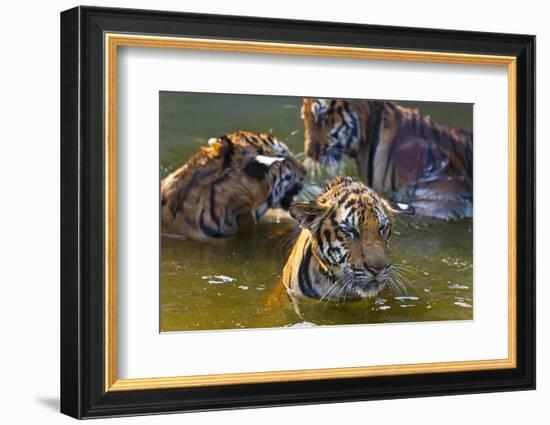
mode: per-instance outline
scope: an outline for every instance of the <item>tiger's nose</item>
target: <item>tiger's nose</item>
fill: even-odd
[[[375,277],[379,276],[380,275],[385,271],[387,267],[386,264],[380,263],[373,263],[369,264],[365,263],[364,265],[366,270],[367,270]]]

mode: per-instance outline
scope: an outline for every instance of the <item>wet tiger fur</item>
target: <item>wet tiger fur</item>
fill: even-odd
[[[403,107],[394,102],[379,101],[326,99],[305,98],[303,102],[302,113],[305,129],[305,150],[310,159],[327,167],[334,174],[340,169],[345,155],[355,159],[361,179],[372,188],[396,201],[409,203],[414,206],[419,214],[447,220],[472,216],[473,166],[473,138],[470,132],[437,124],[417,110]]]
[[[394,223],[394,213],[414,214],[414,209],[404,204],[395,204],[384,199],[363,183],[352,178],[339,176],[333,179],[317,199],[306,203],[294,203],[289,210],[291,216],[298,221],[302,230],[289,256],[283,271],[281,282],[292,299],[302,296],[336,302],[361,299],[376,296],[387,285],[393,288],[400,283],[395,273],[396,268],[390,264],[388,245]]]
[[[174,234],[197,240],[226,237],[235,234],[239,226],[247,222],[256,221],[271,208],[281,208],[288,209],[294,196],[300,192],[306,169],[292,155],[285,144],[272,135],[245,131],[240,131],[218,138],[210,139],[207,146],[202,148],[185,164],[162,180],[161,185],[161,217],[162,233]]]

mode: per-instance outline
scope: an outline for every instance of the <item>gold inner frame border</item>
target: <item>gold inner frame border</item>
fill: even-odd
[[[106,33],[104,37],[105,55],[105,121],[104,137],[105,157],[105,259],[104,287],[105,291],[105,366],[104,373],[105,391],[127,391],[260,383],[385,376],[491,370],[515,368],[517,364],[516,349],[516,266],[517,251],[516,208],[516,166],[517,144],[516,121],[516,57],[506,56],[366,48],[318,45],[171,37]],[[117,358],[116,285],[117,246],[116,237],[116,162],[116,147],[117,51],[120,46],[252,53],[332,57],[413,62],[503,66],[507,68],[508,76],[508,327],[508,355],[507,359],[458,361],[448,362],[296,370],[146,378],[118,379],[116,370]]]

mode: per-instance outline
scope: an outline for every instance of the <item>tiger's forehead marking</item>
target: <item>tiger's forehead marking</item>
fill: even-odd
[[[319,98],[314,100],[311,104],[311,109],[314,114],[321,113],[325,113],[332,109],[333,109],[344,104],[344,102],[340,99],[329,99]]]
[[[389,219],[384,207],[381,199],[376,193],[361,182],[356,181],[348,177],[338,177],[329,184],[327,190],[320,196],[320,201],[324,203],[329,203],[333,205],[337,208],[337,215],[340,221],[356,224],[373,219],[382,224],[388,223]]]
[[[313,112],[321,111],[326,112],[328,109],[330,105],[331,100],[329,99],[316,99],[312,104],[312,108]]]
[[[225,136],[230,139],[233,143],[237,143],[243,147],[247,148],[250,147],[257,150],[259,154],[271,155],[288,157],[290,156],[290,152],[286,144],[273,135],[266,133],[254,133],[249,131],[239,130],[236,132]],[[220,138],[213,138],[208,141],[209,146],[219,142]]]

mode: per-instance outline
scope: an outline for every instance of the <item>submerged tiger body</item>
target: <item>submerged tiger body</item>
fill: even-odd
[[[448,220],[472,216],[473,164],[473,138],[470,132],[437,124],[417,110],[402,107],[394,102],[384,101],[313,99],[308,98],[303,100],[302,112],[305,128],[305,151],[313,161],[317,161],[334,173],[342,164],[345,155],[355,159],[361,179],[376,191],[386,194],[395,201],[406,202],[414,206],[419,214]]]
[[[389,261],[389,244],[395,213],[414,214],[414,209],[402,204],[395,204],[384,199],[364,184],[349,177],[336,177],[328,185],[323,193],[308,203],[294,203],[289,210],[292,217],[298,221],[302,230],[288,258],[282,274],[281,283],[292,298],[302,296],[336,302],[361,299],[375,296],[388,285],[393,288],[401,284],[395,268]]]
[[[259,219],[271,208],[281,208],[288,209],[294,196],[300,192],[306,169],[292,155],[285,144],[270,134],[240,131],[211,140],[185,164],[161,181],[161,221],[162,231],[167,234],[174,234],[197,240],[205,240],[230,236],[236,233],[240,225]]]

